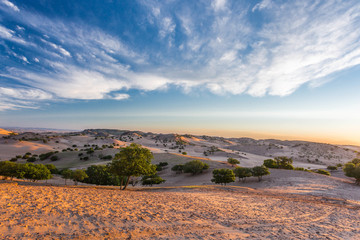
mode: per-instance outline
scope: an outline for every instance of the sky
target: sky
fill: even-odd
[[[160,1],[146,0],[76,0],[36,0],[30,1],[0,0],[0,127],[37,127],[66,129],[111,128],[148,131],[166,133],[185,133],[239,137],[290,139],[317,141],[340,144],[360,144],[360,0],[332,0],[322,1],[306,0],[292,1],[270,0],[164,0]]]

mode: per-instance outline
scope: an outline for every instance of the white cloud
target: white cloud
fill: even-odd
[[[262,2],[256,4],[252,9],[252,13],[253,12],[257,10],[261,11],[262,10],[271,6],[271,0],[265,0],[261,1]]]
[[[7,97],[19,99],[30,100],[45,100],[52,99],[52,95],[43,91],[39,89],[27,88],[14,88],[4,87],[0,87],[0,96],[3,97]]]
[[[109,98],[116,100],[124,100],[129,98],[130,96],[127,94],[121,94],[117,93],[119,94],[115,94],[111,97]]]
[[[19,12],[20,11],[18,7],[14,4],[11,2],[7,0],[2,0],[1,2],[5,5],[9,7],[13,10],[17,12]]]
[[[225,9],[227,0],[213,0],[212,3],[213,4],[211,4],[215,11],[217,11]]]
[[[34,43],[26,42],[14,31],[0,25],[0,37],[7,40],[35,46],[34,51],[38,51],[39,58],[32,58],[36,63],[40,59],[46,71],[42,72],[33,71],[29,65],[7,68],[6,76],[15,78],[19,81],[64,99],[110,99],[121,100],[129,97],[127,93],[115,94],[111,93],[133,89],[144,91],[164,90],[173,85],[188,92],[195,88],[204,87],[216,94],[248,94],[252,96],[276,95],[281,96],[289,95],[305,83],[314,86],[326,81],[331,74],[360,64],[360,33],[358,29],[360,22],[360,3],[355,1],[343,2],[332,1],[320,2],[306,1],[278,3],[264,0],[251,9],[246,8],[241,5],[232,4],[231,10],[227,1],[213,1],[211,6],[207,6],[198,13],[199,9],[184,8],[174,13],[171,3],[146,1],[147,8],[160,37],[156,40],[168,47],[141,52],[118,37],[82,23],[69,23],[58,20],[52,20],[40,15],[35,15],[22,10],[21,25],[37,30],[40,34],[39,39],[46,35],[39,47]],[[254,27],[247,17],[256,10],[262,10],[255,14],[266,14],[267,22]],[[181,43],[175,42],[179,30],[183,34]],[[26,57],[23,61],[29,62]]]

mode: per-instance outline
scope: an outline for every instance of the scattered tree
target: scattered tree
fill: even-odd
[[[235,180],[235,176],[234,172],[230,169],[217,169],[213,170],[213,179],[210,180],[216,184],[226,185],[227,183],[234,182]]]
[[[65,186],[67,183],[67,179],[71,179],[72,177],[73,171],[69,169],[64,169],[61,171],[62,178],[64,178],[65,182]]]
[[[153,156],[149,149],[143,148],[137,144],[132,143],[130,146],[121,149],[119,153],[115,155],[115,156],[110,165],[109,164],[111,172],[120,177],[124,176],[126,179],[123,189],[122,186],[123,182],[121,181],[120,185],[120,189],[125,190],[129,182],[131,176],[151,175],[156,173],[156,166],[151,164],[151,160]]]
[[[72,180],[73,180],[75,185],[77,185],[77,183],[82,181],[86,178],[88,177],[88,176],[85,171],[81,169],[77,169],[72,172]]]
[[[241,178],[242,179],[244,183],[247,177],[251,177],[252,175],[252,169],[250,168],[238,167],[234,169],[235,177],[236,175],[239,179],[239,182]]]
[[[228,163],[232,165],[233,168],[236,164],[240,164],[240,161],[236,159],[232,158],[228,158],[227,161]]]
[[[253,168],[252,169],[252,175],[259,178],[257,179],[260,181],[262,180],[262,176],[269,175],[270,173],[268,169],[268,168],[263,165],[261,166],[257,166]]]

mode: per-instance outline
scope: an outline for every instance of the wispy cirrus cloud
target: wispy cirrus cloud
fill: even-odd
[[[12,26],[0,21],[0,43],[7,50],[0,58],[8,64],[1,70],[2,76],[43,91],[48,94],[65,99],[108,99],[121,100],[129,98],[128,90],[153,91],[174,86],[189,92],[195,88],[203,87],[216,94],[248,94],[252,96],[263,96],[267,95],[286,96],[305,84],[315,86],[335,73],[360,64],[360,33],[357,29],[360,24],[360,3],[356,1],[328,1],[324,2],[302,1],[280,2],[265,0],[257,3],[219,0],[208,2],[189,2],[182,4],[177,1],[138,1],[140,8],[147,13],[145,22],[137,16],[133,16],[133,33],[123,29],[124,35],[102,29],[100,25],[92,25],[80,20],[72,21],[59,18],[50,18],[42,14],[21,10],[14,4],[5,0],[2,5],[14,10],[6,15],[17,24]],[[263,17],[266,21],[253,22],[253,14]],[[153,39],[145,46],[141,36]],[[19,48],[10,45],[22,45]]]

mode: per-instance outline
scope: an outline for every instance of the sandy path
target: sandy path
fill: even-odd
[[[101,188],[86,188],[31,186],[18,185],[13,183],[0,183],[0,239],[143,239],[241,239],[245,238],[294,239],[358,239],[360,235],[360,212],[359,207],[334,200],[330,201],[318,197],[287,195],[273,195],[259,191],[236,188],[182,188],[162,189],[155,191],[123,191]]]

